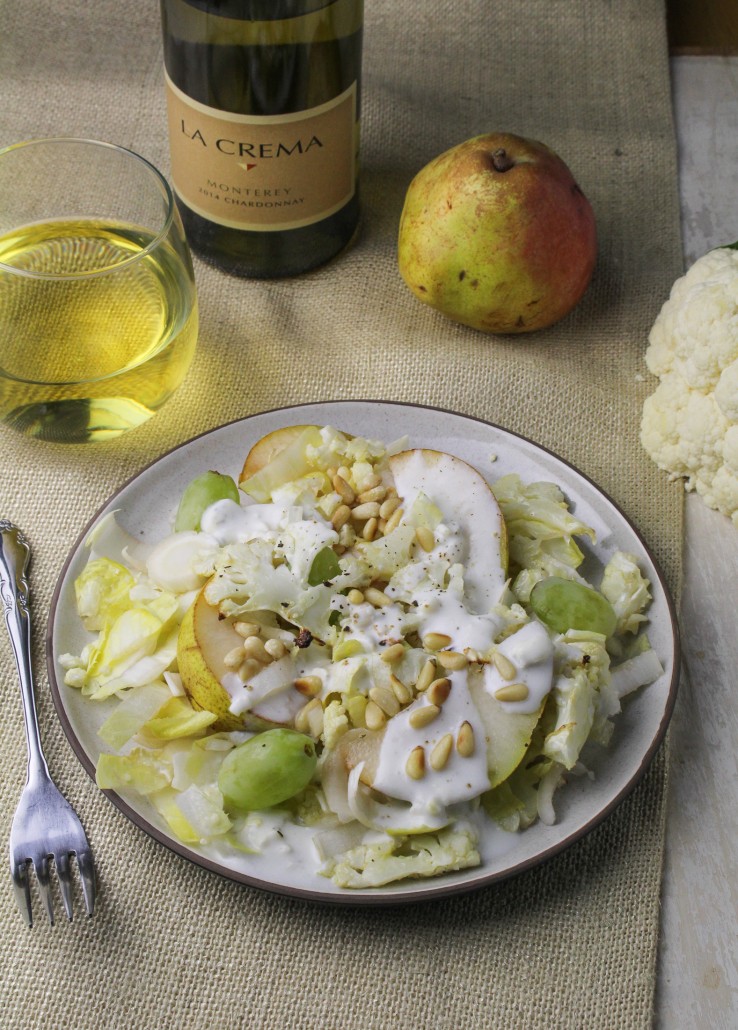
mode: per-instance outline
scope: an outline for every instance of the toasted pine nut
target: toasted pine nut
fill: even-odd
[[[426,696],[431,703],[440,707],[446,701],[450,693],[452,685],[450,679],[444,677],[435,680],[431,683],[426,692]]]
[[[371,699],[367,704],[364,713],[364,717],[367,728],[373,730],[380,729],[386,724],[386,716],[383,710]]]
[[[420,729],[430,724],[440,713],[440,708],[432,703],[418,708],[413,711],[409,718],[409,722],[412,727],[416,729]]]
[[[432,632],[425,635],[422,642],[425,649],[429,651],[440,651],[444,648],[448,647],[452,642],[451,637],[442,633]]]
[[[316,697],[322,690],[322,681],[320,677],[308,675],[306,676],[298,677],[294,682],[295,689],[300,693],[308,697]]]
[[[414,780],[418,780],[423,778],[425,774],[425,758],[424,749],[420,746],[416,746],[411,751],[405,766],[405,770],[408,776]]]
[[[331,523],[333,527],[337,532],[339,530],[347,523],[351,516],[351,510],[347,504],[341,504],[332,515]]]
[[[392,689],[394,693],[401,705],[409,703],[413,697],[413,693],[412,688],[405,684],[397,677],[393,674],[391,674],[390,679]]]
[[[512,683],[499,688],[494,695],[497,700],[505,702],[516,702],[526,700],[529,696],[529,689],[527,685],[523,683]]]
[[[382,502],[386,496],[386,488],[382,485],[376,485],[370,488],[366,488],[358,495],[357,500],[359,503],[376,502]]]
[[[398,527],[404,513],[403,509],[398,507],[388,519],[385,529],[385,535],[389,534]]]
[[[426,691],[436,677],[436,665],[433,659],[429,659],[422,668],[417,679],[415,686],[416,691],[421,692]]]
[[[256,623],[244,621],[238,621],[233,624],[233,627],[239,635],[245,638],[253,636],[258,636],[261,632],[261,626]]]
[[[348,592],[347,598],[349,602],[353,605],[357,605],[363,603],[365,599],[363,593],[359,589],[353,588]]]
[[[239,677],[244,683],[249,681],[255,675],[262,670],[263,665],[254,659],[247,658],[239,668],[238,673]]]
[[[459,729],[456,740],[456,747],[457,751],[461,757],[469,757],[474,753],[475,747],[474,733],[471,725],[468,721],[464,721]]]
[[[275,638],[269,638],[264,643],[264,647],[266,651],[273,659],[277,660],[283,657],[287,653],[288,649],[282,640]]]
[[[271,661],[271,657],[266,650],[263,640],[257,636],[252,636],[245,639],[243,646],[244,653],[247,658],[255,659],[263,664],[267,664]]]
[[[428,527],[420,527],[416,528],[415,536],[418,543],[424,551],[431,552],[435,546],[435,537],[433,533]]]
[[[433,748],[430,755],[430,764],[433,770],[438,771],[442,770],[447,763],[453,747],[453,739],[452,734],[448,733],[442,736]]]
[[[391,664],[395,663],[403,657],[405,649],[401,642],[398,642],[388,647],[381,655],[381,660],[386,663]]]
[[[510,681],[514,679],[517,671],[512,661],[499,651],[494,651],[492,657],[493,662],[503,679]]]
[[[243,663],[245,656],[245,652],[243,646],[236,646],[225,655],[223,659],[223,664],[229,669],[236,669]]]
[[[400,499],[395,495],[393,496],[389,496],[380,504],[380,516],[384,519],[389,519],[394,512],[400,505]]]
[[[467,667],[469,662],[468,656],[460,652],[446,651],[440,651],[437,655],[437,661],[444,669],[451,670],[459,670]]]
[[[356,499],[356,495],[354,490],[344,478],[337,473],[332,480],[332,484],[334,489],[339,495],[345,504],[350,505],[354,503]]]
[[[381,590],[370,586],[365,589],[364,594],[365,600],[367,601],[375,607],[384,607],[389,605],[392,603],[390,598]]]
[[[379,505],[375,502],[369,502],[357,505],[351,509],[351,516],[352,520],[359,521],[367,520],[371,518],[376,518],[379,514]]]
[[[372,687],[369,692],[370,699],[389,717],[396,715],[399,711],[400,707],[399,701],[395,695],[389,688],[381,687]]]
[[[362,532],[362,536],[364,540],[371,541],[375,538],[378,527],[378,519],[375,517],[371,517],[366,523]]]
[[[307,704],[307,721],[310,733],[315,738],[319,737],[323,730],[324,722],[324,715],[322,705],[317,698]]]

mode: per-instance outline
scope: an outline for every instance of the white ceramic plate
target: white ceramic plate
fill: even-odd
[[[183,487],[197,474],[211,468],[237,476],[250,446],[264,435],[288,424],[330,424],[351,433],[391,441],[407,434],[411,446],[426,446],[464,458],[491,481],[513,470],[525,481],[548,480],[558,483],[578,517],[596,529],[598,539],[582,571],[593,573],[619,548],[637,554],[653,586],[648,635],[666,671],[658,681],[627,699],[609,749],[592,749],[586,761],[595,777],[573,779],[555,795],[557,822],[552,827],[538,823],[515,836],[494,831],[481,842],[482,866],[430,880],[407,881],[379,889],[343,891],[300,860],[288,868],[275,867],[256,856],[237,856],[197,849],[174,840],[155,811],[140,796],[105,793],[141,829],[179,854],[219,874],[256,887],[322,901],[377,904],[415,901],[468,891],[529,869],[569,846],[591,830],[625,798],[645,772],[664,735],[674,705],[678,675],[678,638],[674,610],[661,576],[641,537],[623,514],[591,481],[558,457],[527,440],[488,423],[438,409],[371,401],[345,401],[293,407],[255,415],[209,432],[176,448],[139,473],[112,497],[80,535],[66,563],[55,592],[49,626],[48,659],[54,701],[64,729],[85,770],[93,777],[99,749],[97,730],[107,714],[106,706],[83,700],[79,692],[65,686],[57,657],[66,652],[78,653],[87,638],[76,614],[73,584],[88,558],[84,542],[92,526],[108,511],[117,510],[119,523],[132,534],[154,542],[168,533]]]

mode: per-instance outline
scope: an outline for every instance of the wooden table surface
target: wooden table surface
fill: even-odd
[[[685,672],[671,728],[671,769],[663,895],[662,930],[655,1024],[661,1030],[735,1030],[738,1026],[738,861],[738,633],[738,530],[727,518],[707,508],[697,495],[687,496],[685,570],[681,625]],[[673,94],[678,138],[685,261],[687,265],[713,247],[738,240],[738,57],[679,56],[672,59]]]

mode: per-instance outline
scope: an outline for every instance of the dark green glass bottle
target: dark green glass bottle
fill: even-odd
[[[268,278],[298,274],[328,261],[349,242],[359,222],[358,157],[363,0],[161,0],[168,110],[172,181],[189,243],[200,257],[237,276]]]

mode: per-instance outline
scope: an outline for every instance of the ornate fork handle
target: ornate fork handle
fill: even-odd
[[[5,618],[19,675],[28,749],[28,780],[41,774],[48,776],[48,769],[42,751],[35,704],[31,657],[31,629],[29,609],[29,588],[27,574],[30,557],[30,548],[21,531],[6,519],[0,521],[0,594],[3,603]]]

